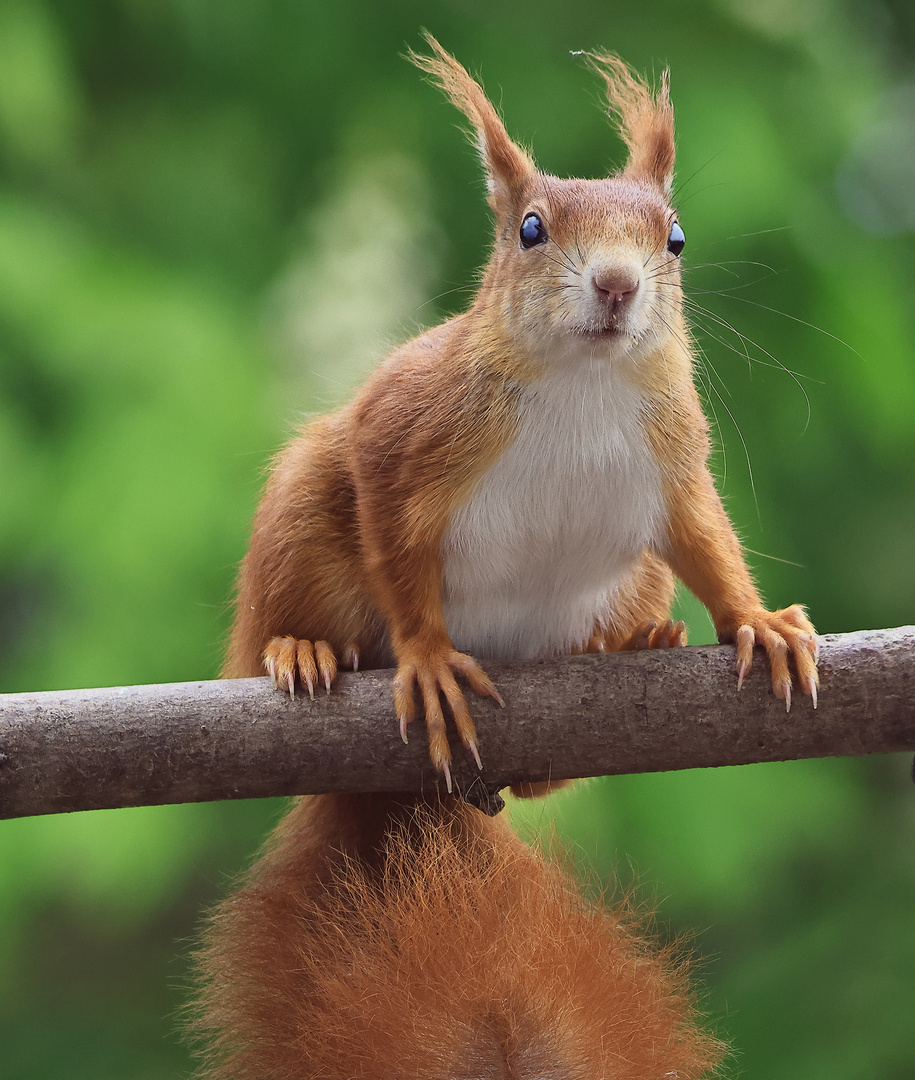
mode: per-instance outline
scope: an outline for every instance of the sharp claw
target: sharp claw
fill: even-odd
[[[471,740],[467,745],[474,759],[479,771],[482,771],[483,767],[477,746],[475,742]]]
[[[812,699],[813,708],[817,710],[818,704],[817,688],[815,680],[811,677],[807,678],[808,691]]]
[[[311,677],[306,676],[306,683],[308,690],[310,698],[313,702],[315,700],[314,685],[313,681]]]
[[[354,650],[352,657],[352,670],[357,673],[359,669],[359,655],[358,651]]]
[[[739,693],[740,691],[744,680],[750,669],[750,665],[744,662],[743,662],[738,665],[738,682],[737,687]]]
[[[791,688],[790,684],[785,684],[784,689],[784,695],[786,706],[786,713],[790,712],[791,704]]]
[[[499,692],[494,688],[491,691],[491,695],[496,701],[500,707],[505,708],[505,702],[503,698]]]
[[[331,692],[331,677],[328,671],[323,672],[324,678],[324,683],[328,696]]]
[[[295,687],[295,681],[294,674],[290,673],[287,677],[287,685],[291,700],[294,699],[295,695],[294,691]]]
[[[444,776],[446,784],[447,792],[451,795],[453,790],[451,773],[450,768],[447,762],[443,762],[441,766],[442,772]]]
[[[399,725],[400,735],[404,744],[408,744],[407,731],[407,719],[405,715],[401,715],[399,718]]]
[[[276,663],[275,658],[271,657],[268,666],[269,673],[274,686],[275,687],[277,686]]]

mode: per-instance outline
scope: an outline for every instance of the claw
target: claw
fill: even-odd
[[[750,669],[750,664],[742,661],[738,666],[737,673],[738,671],[738,677],[737,690],[740,692],[744,680]]]
[[[330,645],[325,641],[318,640],[314,644],[314,652],[315,662],[322,681],[328,695],[331,691],[331,684],[337,672],[337,664],[335,655]]]
[[[786,705],[786,713],[790,712],[792,698],[791,691],[791,686],[789,682],[784,685],[784,697]]]
[[[399,717],[399,725],[400,735],[404,744],[408,744],[407,731],[407,718],[404,714]]]
[[[268,665],[269,673],[274,687],[277,687],[278,683],[277,684],[276,662],[274,657],[270,657]]]
[[[443,761],[441,764],[441,770],[444,776],[448,793],[452,794],[453,789],[451,771],[447,761]]]
[[[291,699],[294,699],[295,695],[294,691],[295,687],[295,678],[293,673],[289,673],[286,680],[289,693]]]
[[[815,680],[809,677],[806,681],[808,692],[812,699],[813,708],[817,710],[818,703],[817,688]]]
[[[475,742],[472,741],[467,744],[479,771],[482,771],[483,768],[479,752]]]

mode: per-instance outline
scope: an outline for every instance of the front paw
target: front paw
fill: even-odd
[[[470,656],[452,649],[429,651],[416,646],[399,650],[399,665],[393,686],[394,700],[403,741],[407,743],[407,728],[416,716],[415,690],[419,690],[424,707],[431,759],[436,768],[443,774],[448,792],[452,792],[451,753],[447,737],[445,719],[440,694],[445,696],[461,740],[473,756],[478,768],[483,769],[477,745],[477,734],[463,694],[454,676],[462,675],[477,694],[491,696],[503,707],[504,702],[490,679]]]
[[[331,646],[324,640],[313,641],[288,637],[273,637],[265,649],[263,662],[272,679],[275,686],[287,691],[294,698],[297,680],[306,687],[312,700],[315,696],[315,686],[322,682],[328,694],[337,672],[337,659]],[[358,652],[356,656],[355,666],[358,666]]]
[[[788,659],[793,659],[801,691],[812,698],[813,706],[817,707],[817,689],[819,681],[816,665],[818,649],[815,631],[802,605],[795,605],[772,613],[762,609],[741,615],[719,629],[719,641],[736,643],[737,650],[738,691],[751,668],[754,646],[759,645],[765,649],[771,665],[773,691],[778,698],[785,701],[787,711],[791,708],[792,678]]]

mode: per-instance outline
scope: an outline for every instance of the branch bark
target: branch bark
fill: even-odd
[[[408,747],[400,741],[391,703],[391,671],[340,674],[332,695],[291,700],[263,678],[0,696],[0,818],[90,809],[337,791],[423,790],[441,782],[427,760],[425,732],[415,724]],[[915,627],[822,636],[820,708],[797,693],[790,714],[772,694],[764,662],[760,662],[737,694],[733,647],[715,646],[485,665],[507,701],[504,711],[488,699],[472,702],[488,784],[502,786],[519,781],[682,769],[801,758],[915,751]],[[454,741],[454,780],[465,790],[480,779],[468,753]]]

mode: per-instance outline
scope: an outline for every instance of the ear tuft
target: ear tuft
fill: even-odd
[[[434,55],[426,56],[409,51],[406,57],[425,73],[442,89],[456,107],[466,115],[475,129],[477,143],[487,172],[491,205],[497,213],[506,212],[517,200],[520,193],[536,173],[536,167],[526,152],[511,140],[497,112],[478,83],[470,76],[460,63],[449,54],[428,31],[424,31],[424,38]]]
[[[589,64],[605,81],[609,116],[616,120],[621,135],[629,151],[629,158],[622,175],[648,180],[660,188],[669,200],[672,190],[675,155],[673,110],[669,98],[669,71],[662,73],[660,89],[655,93],[616,55],[586,53]]]

